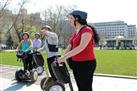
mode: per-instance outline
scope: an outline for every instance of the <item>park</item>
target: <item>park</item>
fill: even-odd
[[[94,91],[137,91],[137,42],[136,13],[130,11],[135,11],[133,6],[136,6],[134,1],[128,0],[124,1],[124,5],[122,1],[111,1],[107,0],[101,1],[94,0],[90,1],[70,0],[61,1],[59,0],[2,0],[0,3],[0,91],[28,91],[32,90],[37,91],[72,91],[71,86],[76,91],[80,90],[80,87],[83,89],[91,89],[92,76],[94,78],[93,85]],[[74,69],[71,69],[67,61],[70,57],[74,57],[73,60],[78,60],[78,64],[80,64],[81,59],[83,61],[82,66],[78,69],[77,67],[81,65],[76,65],[75,66],[75,73],[80,75],[74,75]],[[92,60],[92,62],[97,63],[91,66],[89,62],[84,66],[84,60]],[[67,69],[68,74],[62,77],[60,72],[64,69]],[[62,62],[61,57],[64,61],[66,67],[58,71],[59,67],[64,67],[63,63],[59,63],[59,58]],[[61,82],[61,79],[66,78],[69,76],[69,81],[65,83]],[[80,55],[73,54],[73,50],[76,49],[81,52]],[[39,39],[40,42],[35,44],[35,46],[41,45],[38,47],[34,47],[33,41]],[[54,75],[59,74],[55,76],[57,80],[53,80],[54,76],[50,73],[51,69],[52,69]],[[39,66],[37,61],[42,64],[41,68],[42,69],[38,70]],[[66,53],[65,50],[69,47],[69,52],[71,53]],[[76,47],[74,42],[80,42]],[[39,55],[43,61],[37,59]],[[55,90],[51,90],[50,88],[54,87],[55,85]],[[62,88],[62,90],[58,90],[57,86]],[[83,85],[78,86],[78,81]],[[84,35],[80,32],[84,30]],[[82,51],[83,46],[86,47]],[[25,46],[22,46],[23,41]],[[84,80],[79,77],[84,77]],[[94,35],[92,37],[89,33]],[[45,47],[46,51],[39,51],[44,50]],[[91,71],[90,68],[93,68],[92,72]],[[55,55],[49,55],[55,53]],[[50,70],[50,65],[52,65]],[[93,71],[95,67],[97,68]],[[80,44],[82,47],[79,47]],[[94,38],[90,40],[90,38]],[[50,36],[49,38],[48,33]]]
[[[136,91],[137,70],[136,68],[137,68],[136,62],[137,62],[136,56],[137,50],[101,50],[95,49],[95,51],[97,58],[97,67],[94,78],[95,78],[94,83],[94,87],[96,90],[97,91],[116,91],[114,90],[121,91],[130,91],[128,90]],[[1,59],[0,64],[1,68],[0,70],[2,78],[1,76],[0,80],[1,78],[1,84],[3,84],[0,90],[9,91],[13,90],[12,91],[16,90],[23,91],[27,91],[35,89],[36,90],[37,88],[37,91],[41,91],[40,86],[38,85],[43,77],[45,76],[45,73],[37,79],[39,80],[33,84],[34,85],[23,83],[17,83],[14,79],[15,74],[15,70],[16,70],[22,67],[22,62],[17,62],[16,53],[14,50],[7,50],[5,51],[1,51],[0,53]],[[72,76],[71,79],[73,83],[73,85],[77,90],[75,82],[73,78],[73,75],[70,76]],[[46,52],[43,52],[42,55],[44,55],[44,60],[47,57],[45,56]],[[68,85],[66,85],[66,91],[70,91],[68,87]],[[45,67],[47,66],[46,61],[46,59],[44,68]],[[71,73],[71,71],[68,66],[68,68],[70,73]],[[62,51],[62,55],[64,51],[64,49],[63,48]],[[119,86],[115,87],[115,85],[118,85],[119,83]],[[97,86],[100,85],[100,87]],[[114,88],[113,90],[111,89]],[[109,88],[108,86],[109,84]],[[129,88],[130,86],[130,90]],[[4,72],[5,71],[7,72]],[[5,79],[2,79],[3,78]],[[112,82],[114,83],[111,83]]]

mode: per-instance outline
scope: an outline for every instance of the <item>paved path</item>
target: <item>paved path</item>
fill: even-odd
[[[40,81],[45,77],[46,77],[45,71],[40,77],[39,75],[37,81],[33,84],[31,84],[26,82],[22,83],[24,82],[20,82],[20,83],[15,80],[15,74],[16,70],[21,69],[20,67],[13,66],[1,65],[0,63],[0,91],[2,90],[3,91],[29,91],[34,89],[34,91],[42,91],[40,87]],[[71,79],[73,83],[74,88],[77,89],[76,87],[75,80],[73,79]],[[69,88],[68,84],[66,84],[65,87],[66,87],[66,91],[70,91]],[[76,91],[75,89],[74,91]]]
[[[41,79],[46,76],[44,72],[43,75],[39,76],[37,82],[34,83],[36,84],[23,83],[19,83],[15,80],[14,75],[16,70],[20,68],[8,66],[2,65],[0,65],[0,91],[42,91],[39,84],[40,84]],[[94,76],[94,81],[93,85],[94,91],[137,91],[137,80],[132,79],[128,79],[118,78],[108,77]],[[77,91],[77,88],[73,77],[72,75],[71,79],[73,83],[74,91]],[[68,85],[64,85],[66,86],[66,91],[70,91]]]

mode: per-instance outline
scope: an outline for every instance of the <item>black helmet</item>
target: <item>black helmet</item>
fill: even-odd
[[[29,38],[29,33],[28,32],[24,32],[23,35],[24,37],[24,34],[27,34]]]
[[[70,15],[75,16],[80,16],[82,18],[80,19],[86,20],[87,18],[87,13],[83,11],[76,10],[71,13],[70,14]]]

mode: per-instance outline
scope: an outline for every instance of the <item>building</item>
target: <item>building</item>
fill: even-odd
[[[137,32],[136,25],[129,25],[123,21],[114,21],[110,22],[106,22],[94,23],[92,24],[96,29],[99,34],[102,35],[103,33],[103,37],[101,36],[102,38],[105,43],[101,43],[101,45],[104,44],[103,46],[112,47],[109,49],[132,49],[129,47],[137,46],[136,43],[137,45],[136,41],[137,42],[136,38],[137,34],[136,36]]]
[[[129,39],[130,38],[135,38],[137,36],[136,33],[137,33],[136,29],[136,25],[128,25],[128,35],[127,33]]]
[[[93,25],[96,29],[98,32],[103,32],[107,35],[106,36],[107,39],[111,38],[115,38],[117,36],[124,36],[126,38],[130,36],[130,37],[134,38],[136,33],[136,25],[129,25],[123,21],[115,21],[113,22],[105,22],[97,23],[93,23]]]

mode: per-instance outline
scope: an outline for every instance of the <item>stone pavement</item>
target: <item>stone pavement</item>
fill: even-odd
[[[25,83],[18,83],[15,79],[15,71],[21,68],[11,66],[1,65],[0,63],[0,91],[31,91],[29,90],[36,91],[42,91],[39,84],[40,84],[41,79],[46,76],[44,72],[41,76],[39,76],[37,82],[36,80],[35,84]],[[98,76],[94,76],[94,78],[93,87],[94,91],[137,91],[137,80],[135,79],[128,79],[122,78],[106,77]],[[75,81],[72,75],[71,74],[71,79],[73,84],[74,90],[75,91],[77,91],[77,87],[75,83]],[[66,86],[66,91],[70,91],[68,85],[69,84],[64,85]]]

